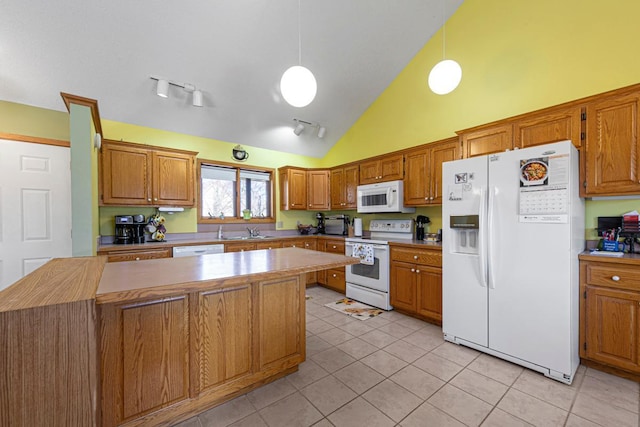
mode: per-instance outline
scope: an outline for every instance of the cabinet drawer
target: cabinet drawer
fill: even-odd
[[[326,244],[326,248],[325,252],[341,254],[345,254],[345,245],[344,241],[327,241]]]
[[[271,241],[261,242],[256,242],[255,247],[256,245],[256,249],[271,249],[280,248],[284,247],[282,241],[273,241],[269,240]]]
[[[171,257],[171,248],[165,248],[167,249],[162,249],[142,251],[114,251],[107,254],[108,258],[108,262],[137,261],[142,260],[164,258]]]
[[[640,290],[640,270],[634,267],[622,266],[617,266],[613,267],[609,265],[593,263],[586,264],[586,284],[635,290]]]
[[[345,268],[341,268],[339,269],[330,269],[326,271],[326,286],[331,288],[336,291],[344,293],[346,290]]]
[[[254,250],[256,249],[256,243],[252,242],[245,242],[241,243],[225,243],[225,252],[238,252]]]
[[[315,241],[299,239],[292,239],[288,240],[283,241],[283,247],[287,248],[288,247],[293,247],[307,249],[311,249],[315,250]]]
[[[441,267],[442,263],[442,252],[417,249],[399,248],[395,248],[391,247],[391,257],[392,261],[396,261],[427,265],[435,267]]]

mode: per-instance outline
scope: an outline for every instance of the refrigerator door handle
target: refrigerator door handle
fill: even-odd
[[[478,238],[479,252],[478,258],[480,275],[480,287],[487,287],[487,254],[484,243],[487,235],[487,230],[484,224],[485,220],[487,190],[481,187],[480,192],[479,226],[479,234]]]
[[[494,256],[494,252],[493,248],[494,244],[493,238],[494,234],[494,221],[495,211],[494,207],[496,194],[496,187],[489,187],[488,204],[488,217],[487,232],[488,236],[487,241],[488,275],[488,284],[490,289],[495,289],[495,279]]]

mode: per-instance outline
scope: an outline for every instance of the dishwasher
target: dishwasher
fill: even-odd
[[[182,246],[173,247],[173,258],[180,257],[196,256],[208,254],[216,254],[224,252],[224,244],[212,244],[210,245],[204,245]]]

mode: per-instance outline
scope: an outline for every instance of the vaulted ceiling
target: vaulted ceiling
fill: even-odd
[[[323,156],[344,134],[442,25],[444,9],[448,18],[464,0],[300,0],[300,10],[296,0],[256,0],[162,1],[140,0],[86,1],[70,0],[48,1],[2,0],[0,16],[0,99],[61,111],[65,109],[59,93],[66,92],[99,100],[100,116],[105,119],[258,147],[317,157]],[[308,107],[293,108],[283,100],[279,88],[280,79],[285,69],[298,64],[298,35],[301,39],[301,63],[314,73],[318,86],[317,97]],[[156,82],[150,75],[191,84],[204,93],[204,107],[191,105],[191,94],[173,85],[167,99],[155,96]],[[293,134],[294,118],[326,126],[325,138],[317,138],[317,129],[308,128],[298,136]]]

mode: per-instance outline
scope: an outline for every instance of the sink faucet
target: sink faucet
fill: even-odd
[[[260,234],[260,230],[256,227],[251,228],[247,227],[247,229],[249,233],[250,238],[254,238],[259,236]]]

